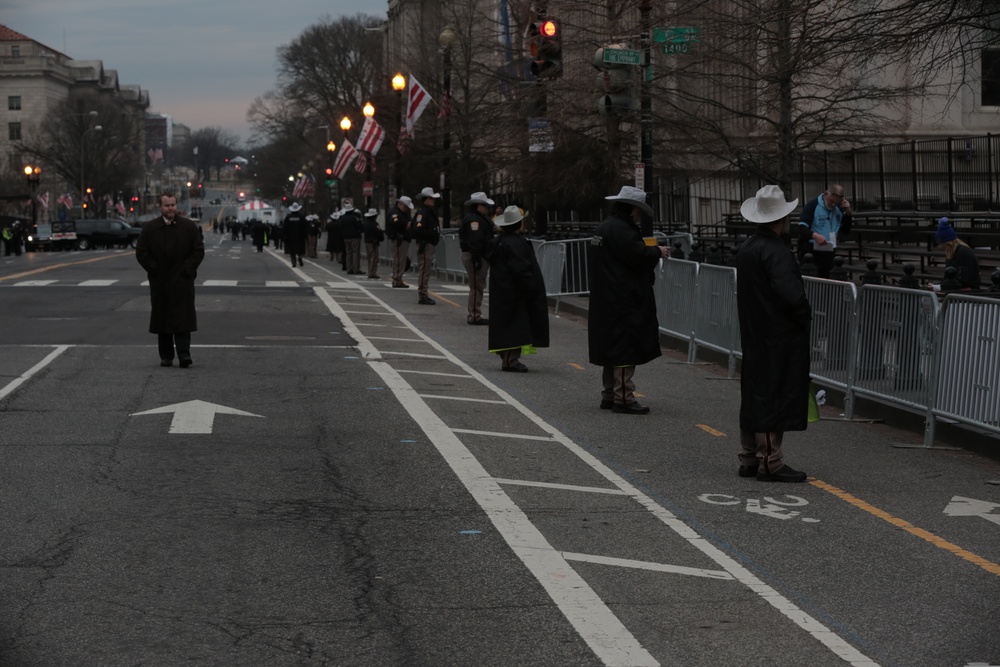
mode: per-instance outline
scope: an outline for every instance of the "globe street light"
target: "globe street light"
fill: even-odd
[[[83,215],[86,193],[85,188],[84,169],[85,165],[84,158],[86,134],[92,131],[100,131],[103,129],[101,125],[95,125],[95,126],[84,131],[81,135],[80,160],[80,184],[81,206],[81,216],[86,217]],[[96,112],[92,112],[86,115],[96,115]]]
[[[336,145],[334,141],[329,140],[326,147],[328,154],[328,167],[326,170],[326,184],[328,188],[329,202],[329,214],[333,213],[335,209],[336,201],[338,197],[338,190],[334,174],[334,170]]]
[[[443,150],[444,154],[443,167],[441,175],[441,182],[443,217],[443,227],[450,228],[450,118],[451,96],[451,48],[457,36],[453,29],[449,26],[445,26],[439,36],[439,45],[443,50],[442,58],[443,76],[443,110],[445,129],[444,127]]]
[[[24,171],[28,184],[32,207],[32,224],[37,223],[37,202],[35,194],[39,184],[41,173],[41,167],[28,165],[24,167]]]

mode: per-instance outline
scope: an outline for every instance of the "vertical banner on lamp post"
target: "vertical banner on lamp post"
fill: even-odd
[[[635,187],[641,190],[645,190],[645,166],[643,162],[635,163]]]
[[[363,195],[367,197],[373,196],[374,190],[374,181],[363,181]]]

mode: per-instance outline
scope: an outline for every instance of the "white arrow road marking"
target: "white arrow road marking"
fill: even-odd
[[[155,414],[175,413],[168,433],[189,434],[212,434],[215,414],[224,414],[263,418],[263,416],[199,400],[192,400],[186,402],[174,404],[138,413],[134,413],[130,416],[139,416]]]
[[[951,516],[977,516],[1000,525],[1000,514],[991,514],[992,510],[1000,508],[1000,504],[996,503],[958,496],[954,496],[944,511],[945,514]]]

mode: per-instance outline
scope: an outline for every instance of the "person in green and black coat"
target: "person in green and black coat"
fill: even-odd
[[[549,347],[548,305],[543,277],[530,241],[519,233],[524,213],[516,206],[508,206],[501,217],[494,220],[501,233],[492,240],[486,252],[486,259],[490,262],[489,289],[491,297],[488,341],[490,351],[500,355],[503,371],[524,373],[529,370],[520,360],[522,353],[534,353],[536,347]]]
[[[413,240],[417,243],[418,281],[418,303],[422,305],[435,305],[435,301],[429,296],[428,287],[430,272],[436,247],[440,240],[439,222],[435,207],[437,200],[442,196],[429,187],[425,187],[418,195],[418,200],[422,202],[413,219],[411,226]]]

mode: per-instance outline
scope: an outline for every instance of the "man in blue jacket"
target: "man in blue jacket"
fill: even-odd
[[[812,253],[819,277],[828,279],[834,264],[834,257],[839,238],[851,230],[852,210],[850,202],[845,198],[844,189],[840,184],[832,184],[821,195],[805,204],[799,218],[800,239],[799,244],[800,259],[806,253]]]

